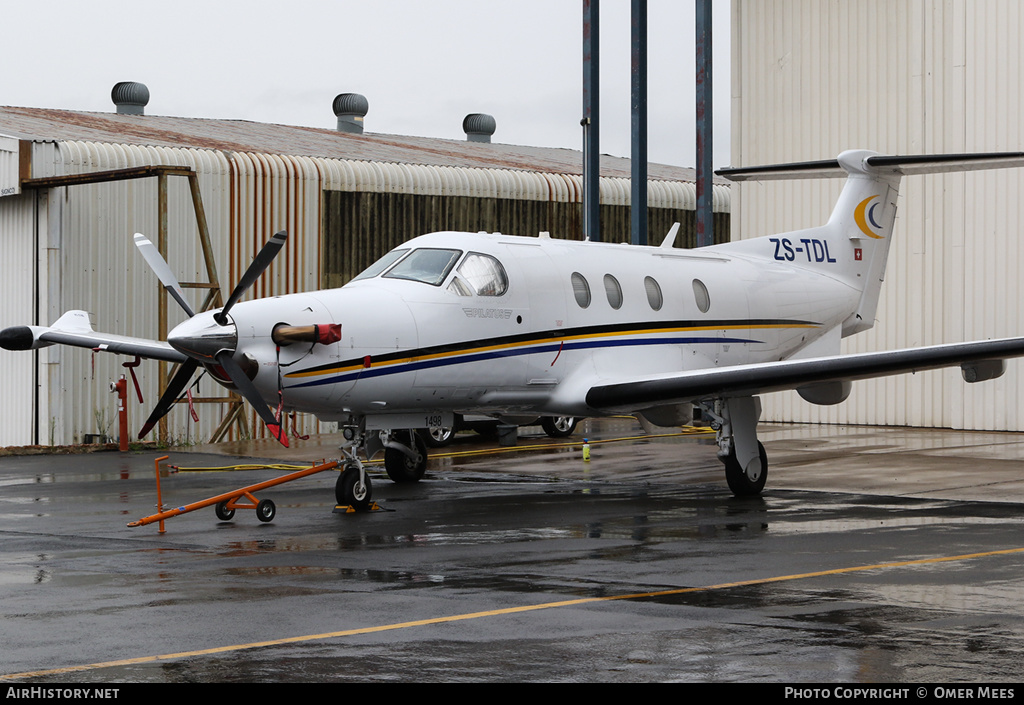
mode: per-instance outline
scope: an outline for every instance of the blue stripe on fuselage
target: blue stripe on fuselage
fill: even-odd
[[[657,345],[680,345],[738,343],[759,343],[764,341],[738,338],[698,337],[672,338],[654,338],[584,341],[546,344],[533,347],[517,348],[469,354],[454,353],[451,357],[396,364],[388,364],[333,376],[322,379],[287,386],[286,389],[294,389],[340,383],[360,379],[403,373],[448,366],[542,353],[555,353],[560,351]]]

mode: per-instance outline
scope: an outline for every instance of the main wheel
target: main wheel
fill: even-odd
[[[541,421],[541,425],[546,434],[550,437],[555,438],[564,438],[572,435],[575,430],[579,420],[574,417],[562,416],[556,417],[542,417]]]
[[[411,458],[401,450],[396,448],[385,448],[385,469],[390,479],[397,483],[414,483],[419,481],[425,473],[428,459],[426,444],[418,433],[412,433],[414,444],[413,450],[416,458]]]
[[[455,429],[451,427],[438,427],[419,429],[418,433],[429,447],[439,448],[447,446],[453,441],[455,434]]]
[[[273,520],[276,514],[276,506],[272,500],[268,499],[263,499],[257,503],[256,515],[260,522],[269,522]]]
[[[729,455],[724,460],[726,477],[729,488],[736,497],[744,497],[760,495],[766,483],[768,468],[767,454],[762,444],[758,441],[758,447],[761,470],[756,480],[752,481],[740,466],[735,454],[735,447],[731,448]]]
[[[365,475],[365,483],[359,483],[359,469],[355,467],[348,467],[340,475],[336,483],[336,500],[338,505],[349,505],[358,511],[364,511],[370,508],[372,492],[372,485],[369,475]]]
[[[227,509],[228,501],[218,503],[215,507],[215,513],[218,519],[222,521],[228,521],[232,519],[235,513],[235,509]]]

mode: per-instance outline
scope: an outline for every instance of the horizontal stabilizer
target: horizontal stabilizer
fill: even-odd
[[[907,175],[954,172],[1019,167],[1024,166],[1024,152],[1006,152],[1002,153],[980,153],[925,155],[875,155],[864,158],[865,167]],[[826,178],[840,178],[848,175],[837,159],[800,162],[749,167],[727,168],[716,171],[718,175],[733,181]]]

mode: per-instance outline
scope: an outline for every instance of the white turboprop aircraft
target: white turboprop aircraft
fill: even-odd
[[[629,413],[657,426],[687,423],[696,404],[714,421],[728,485],[735,495],[759,495],[766,482],[768,459],[756,435],[761,393],[795,388],[810,403],[835,404],[847,398],[853,380],[958,365],[969,383],[1002,375],[1007,358],[1024,356],[1024,338],[979,341],[864,354],[839,355],[840,338],[872,328],[895,217],[898,186],[903,174],[1024,166],[1024,153],[889,157],[866,151],[846,151],[835,160],[719,172],[734,180],[846,175],[847,181],[827,225],[693,250],[673,248],[674,229],[659,248],[477,233],[442,232],[417,237],[389,253],[342,288],[237,302],[285,244],[285,233],[277,233],[259,253],[221,310],[194,314],[169,267],[145,236],[135,235],[140,252],[189,317],[162,342],[93,332],[85,311],[69,311],[50,327],[22,326],[0,331],[0,345],[16,351],[59,343],[181,363],[141,434],[167,413],[200,365],[252,404],[274,436],[287,445],[277,411],[302,411],[341,425],[345,468],[336,485],[337,502],[366,508],[372,487],[359,459],[384,451],[388,475],[395,481],[419,481],[427,464],[424,443],[409,429],[452,425],[455,414],[487,414],[512,423],[541,415],[584,417]]]

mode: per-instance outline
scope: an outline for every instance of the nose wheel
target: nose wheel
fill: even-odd
[[[343,506],[347,505],[358,511],[367,511],[371,508],[372,484],[369,476],[362,473],[359,467],[354,465],[350,465],[339,475],[335,488],[337,504]]]

